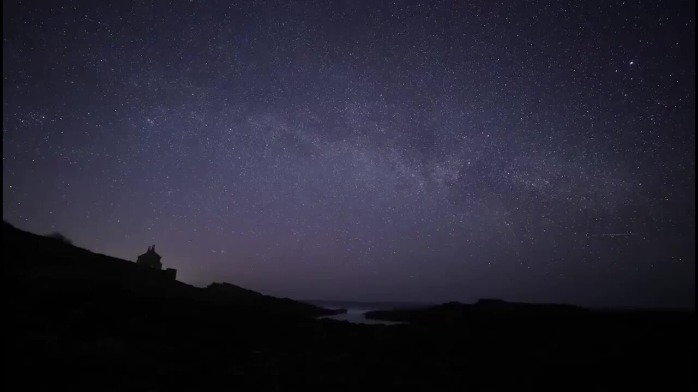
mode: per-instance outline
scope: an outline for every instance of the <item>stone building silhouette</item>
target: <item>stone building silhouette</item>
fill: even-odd
[[[148,246],[148,250],[137,258],[136,264],[148,268],[150,268],[162,271],[163,265],[162,267],[161,258],[162,258],[159,254],[155,252],[155,245],[153,245],[149,247]],[[163,271],[165,275],[173,279],[177,278],[176,277],[176,269],[168,268]]]

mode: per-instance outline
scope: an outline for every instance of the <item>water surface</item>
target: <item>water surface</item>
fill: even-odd
[[[347,321],[351,323],[358,324],[375,324],[390,325],[403,324],[398,322],[385,321],[377,320],[373,320],[365,318],[365,313],[371,311],[381,309],[363,309],[349,308],[346,313],[330,316],[326,316],[320,317],[341,321]]]

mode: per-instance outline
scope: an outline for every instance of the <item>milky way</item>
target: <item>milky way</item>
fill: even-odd
[[[303,299],[442,301],[497,297],[511,300],[564,302],[595,306],[694,306],[695,235],[695,10],[690,2],[533,1],[415,2],[230,2],[224,1],[148,2],[66,2],[49,6],[15,0],[3,2],[3,219],[37,233],[60,232],[87,249],[132,260],[154,242],[166,266],[179,269],[179,279],[197,285],[224,280],[267,293]]]

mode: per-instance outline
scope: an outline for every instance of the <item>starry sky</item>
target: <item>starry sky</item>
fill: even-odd
[[[226,281],[269,294],[302,299],[469,302],[485,296],[515,301],[560,302],[594,306],[695,306],[695,1],[680,1],[200,1],[3,1],[3,218],[17,227],[42,234],[59,231],[79,246],[132,261],[154,243],[166,266],[178,269],[178,279],[199,286]]]

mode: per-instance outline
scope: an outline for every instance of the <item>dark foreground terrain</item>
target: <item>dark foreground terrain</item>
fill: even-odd
[[[400,326],[358,325],[314,318],[333,312],[295,301],[272,298],[225,283],[198,289],[123,260],[95,254],[55,239],[24,232],[3,224],[3,258],[9,315],[4,340],[4,390],[114,391],[235,390],[418,390],[429,391],[452,390],[695,390],[695,312],[594,312],[575,307],[516,304],[488,300],[472,305],[454,303],[418,310],[371,313],[370,318],[409,322]]]

